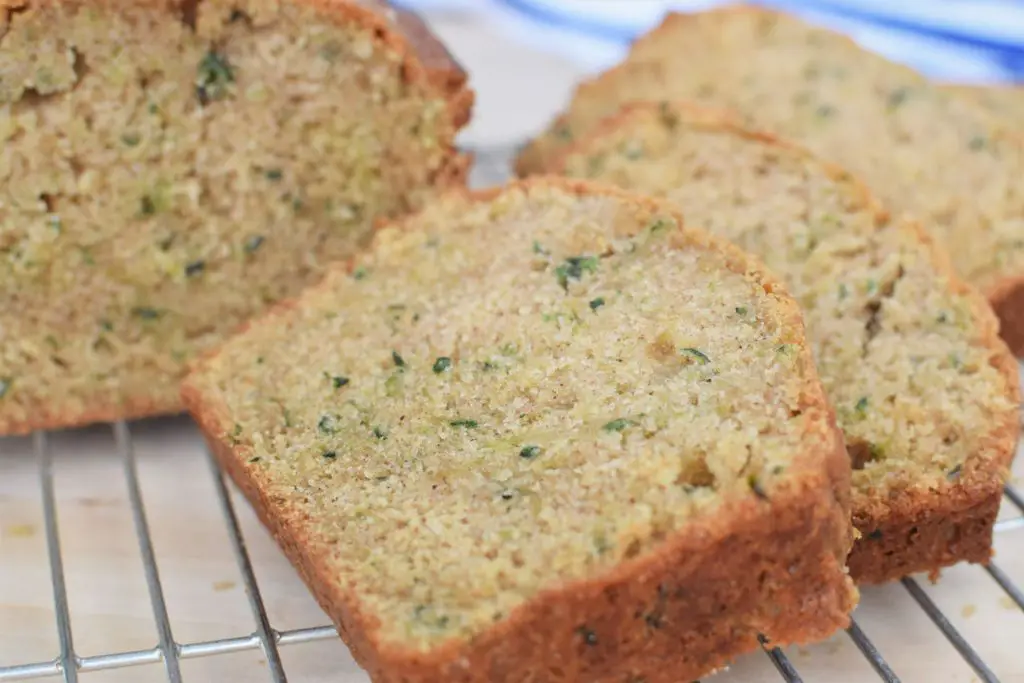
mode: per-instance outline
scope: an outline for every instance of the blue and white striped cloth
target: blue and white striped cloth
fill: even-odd
[[[971,82],[1024,81],[1024,0],[769,0],[758,3],[791,12],[848,34],[864,46],[938,79]],[[401,7],[424,12],[455,9],[485,14],[512,37],[541,49],[564,54],[589,70],[602,70],[621,59],[632,39],[658,24],[666,11],[695,11],[726,3],[713,0],[391,0]]]

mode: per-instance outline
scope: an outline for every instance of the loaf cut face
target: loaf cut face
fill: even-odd
[[[875,583],[919,571],[931,571],[961,560],[985,563],[991,555],[992,530],[1019,430],[1017,364],[997,333],[997,322],[982,297],[952,273],[947,257],[914,223],[890,219],[864,188],[843,170],[820,161],[801,149],[744,129],[714,113],[683,103],[634,103],[607,119],[553,165],[570,177],[604,181],[672,200],[690,221],[762,258],[785,282],[803,309],[819,372],[842,427],[853,468],[853,521],[860,534],[848,564],[855,580]]]
[[[756,261],[695,229],[685,229],[667,206],[615,192],[553,180],[519,185],[472,197],[448,195],[405,223],[380,232],[370,253],[232,339],[185,380],[184,398],[214,450],[339,626],[359,662],[379,681],[691,681],[756,645],[759,631],[776,643],[821,638],[845,623],[855,596],[842,564],[849,545],[849,464],[815,372],[796,305]]]
[[[414,210],[441,187],[464,183],[466,162],[452,147],[453,136],[467,118],[472,98],[461,72],[413,16],[391,12],[383,3],[205,0],[201,3],[43,0],[21,4],[0,8],[0,374],[0,434],[181,410],[178,387],[187,362],[259,311],[320,278],[328,262],[348,255],[366,239],[373,218]]]
[[[1024,183],[1024,143],[1017,125],[933,83],[911,70],[865,50],[846,37],[766,8],[738,5],[695,14],[672,14],[662,25],[636,42],[624,63],[579,86],[567,110],[540,139],[527,148],[517,164],[521,173],[542,171],[553,153],[584,133],[625,101],[683,99],[735,112],[745,126],[779,135],[805,146],[824,160],[840,164],[860,178],[897,214],[909,213],[922,221],[949,250],[961,275],[987,295],[1003,321],[1003,335],[1018,354],[1024,356]]]

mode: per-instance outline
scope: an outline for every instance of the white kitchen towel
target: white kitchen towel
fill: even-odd
[[[768,0],[757,3],[791,12],[817,23],[846,33],[866,47],[933,77],[946,80],[979,82],[1024,81],[1024,0]],[[476,13],[515,40],[568,57],[590,71],[602,70],[621,59],[632,39],[656,25],[667,11],[695,11],[727,3],[720,0],[392,0],[396,5],[426,13],[445,10]]]

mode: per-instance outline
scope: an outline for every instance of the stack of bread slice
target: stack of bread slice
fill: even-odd
[[[1018,366],[1010,349],[1024,354],[1024,136],[1013,113],[1018,94],[939,86],[836,35],[767,9],[742,6],[672,17],[636,43],[623,64],[580,86],[566,112],[519,156],[519,173],[537,176],[478,193],[465,189],[466,159],[452,143],[472,104],[463,73],[417,19],[374,0],[166,3],[103,0],[86,5],[57,1],[0,9],[0,298],[0,434],[189,410],[223,468],[243,491],[373,680],[379,683],[673,683],[705,676],[751,648],[818,640],[847,625],[861,584],[991,557],[993,526],[1021,424]]]
[[[672,200],[690,221],[759,256],[790,288],[804,312],[819,371],[843,431],[854,472],[854,522],[860,535],[848,565],[857,581],[880,582],[966,560],[985,562],[990,556],[992,529],[1000,505],[1005,474],[1015,451],[1019,422],[1017,365],[998,336],[998,323],[984,300],[954,274],[946,255],[917,223],[891,218],[860,183],[840,168],[820,161],[800,148],[743,128],[719,114],[679,103],[630,104],[581,139],[550,168],[573,177],[596,179]]]
[[[563,115],[521,154],[517,164],[520,173],[544,172],[552,157],[627,102],[641,100],[687,100],[730,111],[748,128],[766,131],[802,145],[826,161],[835,162],[865,182],[895,216],[907,214],[926,225],[930,233],[946,247],[962,277],[984,293],[1002,320],[1002,334],[1016,354],[1024,356],[1024,184],[1024,137],[1019,118],[1003,115],[863,48],[845,36],[807,24],[797,18],[759,6],[734,5],[696,14],[670,14],[659,27],[636,41],[624,63],[580,85]]]

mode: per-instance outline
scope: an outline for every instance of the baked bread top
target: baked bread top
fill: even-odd
[[[440,187],[464,184],[467,160],[453,148],[454,134],[467,120],[472,99],[463,74],[414,16],[390,11],[381,3],[307,1],[179,3],[135,0],[43,1],[0,13],[0,326],[5,343],[0,351],[0,433],[180,410],[178,385],[188,359],[218,342],[250,316],[320,278],[326,265],[364,244],[374,219],[414,210]]]
[[[579,86],[567,111],[540,139],[524,151],[517,165],[521,173],[542,171],[551,156],[630,100],[684,99],[736,112],[745,125],[790,139],[857,175],[897,214],[912,213],[948,248],[960,273],[987,294],[998,293],[1008,280],[1024,288],[1024,184],[1024,150],[1019,133],[1007,121],[925,79],[922,75],[869,52],[842,35],[806,24],[797,18],[756,6],[737,5],[695,14],[670,14],[661,26],[637,40],[623,64]]]
[[[818,160],[803,149],[745,129],[720,114],[684,103],[633,103],[592,130],[551,165],[572,178],[597,180],[672,200],[690,221],[758,256],[788,285],[803,310],[819,372],[845,435],[854,470],[854,523],[867,534],[911,509],[922,519],[949,506],[998,496],[1016,446],[1020,398],[1016,363],[999,337],[997,322],[981,296],[952,273],[947,257],[915,223],[889,219],[881,206],[846,171]]]
[[[525,604],[558,600],[558,591],[617,572],[640,574],[667,545],[690,544],[696,554],[795,499],[827,510],[836,504],[827,470],[840,473],[841,447],[815,371],[796,305],[756,260],[698,230],[681,227],[680,218],[665,205],[606,189],[551,178],[467,197],[449,194],[403,224],[380,231],[370,252],[224,345],[185,381],[185,400],[211,437],[233,444],[227,468],[240,472],[284,538],[302,538],[301,554],[345,591],[352,632],[365,628],[378,651],[426,652],[449,640],[463,643],[507,621]],[[841,558],[850,538],[842,530],[830,541]]]

